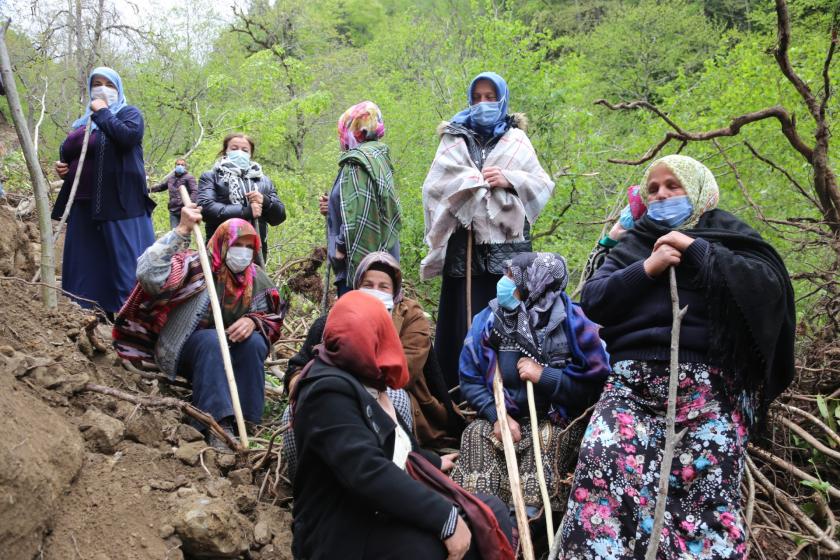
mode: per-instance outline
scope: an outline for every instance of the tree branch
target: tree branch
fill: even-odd
[[[820,112],[815,96],[809,87],[796,73],[791,64],[788,53],[791,35],[790,20],[787,4],[785,0],[776,0],[778,44],[774,51],[774,56],[783,74],[791,83],[800,95],[805,103],[814,119],[818,121]]]
[[[688,142],[708,141],[714,138],[737,135],[742,127],[751,123],[771,118],[778,120],[781,126],[782,132],[791,144],[809,163],[813,163],[814,150],[805,143],[798,135],[795,120],[784,107],[777,105],[734,117],[730,122],[728,126],[705,132],[686,132],[656,107],[645,101],[637,101],[612,104],[601,98],[593,103],[604,106],[613,111],[643,109],[649,110],[664,120],[675,131],[669,131],[659,143],[650,149],[640,158],[636,160],[608,159],[611,163],[630,165],[639,165],[653,159],[670,141],[675,140],[682,142],[680,149]]]
[[[768,158],[763,156],[754,148],[750,142],[745,140],[744,143],[754,156],[758,159],[784,175],[797,189],[800,193],[802,195],[812,203],[817,209],[822,210],[819,204],[789,172]]]

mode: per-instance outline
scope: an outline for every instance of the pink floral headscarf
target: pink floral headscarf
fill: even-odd
[[[337,128],[341,150],[345,151],[355,148],[364,141],[378,140],[385,135],[385,128],[381,112],[378,106],[370,101],[364,101],[347,109],[338,120]]]

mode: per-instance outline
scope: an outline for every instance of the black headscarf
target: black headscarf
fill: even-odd
[[[704,213],[695,227],[682,232],[710,243],[709,265],[700,281],[707,297],[712,337],[709,343],[710,360],[735,369],[739,373],[741,385],[751,393],[757,420],[763,419],[771,402],[787,388],[794,376],[794,348],[795,308],[793,288],[785,265],[778,253],[751,227],[726,211],[716,209]],[[608,259],[617,261],[622,269],[649,256],[656,240],[671,231],[644,215],[610,253]]]

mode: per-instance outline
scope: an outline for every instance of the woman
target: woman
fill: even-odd
[[[387,250],[398,262],[399,258],[399,237],[401,226],[401,212],[393,178],[393,171],[388,146],[381,142],[385,129],[380,109],[373,102],[364,101],[349,108],[338,120],[338,134],[342,155],[339,160],[339,171],[329,195],[321,195],[319,211],[327,217],[328,231],[328,255],[335,274],[335,285],[339,297],[351,289],[350,285],[360,262],[368,253]]]
[[[401,269],[395,259],[388,253],[376,252],[368,255],[363,259],[356,270],[353,288],[382,300],[391,316],[407,360],[409,379],[404,390],[387,390],[397,412],[422,447],[428,449],[438,449],[449,448],[455,445],[463,423],[462,417],[452,404],[439,370],[431,366],[430,361],[435,359],[430,352],[431,344],[430,324],[419,304],[403,295]],[[290,359],[286,374],[286,381],[291,388],[296,382],[299,374],[307,363],[314,357],[314,347],[322,341],[326,317],[321,317],[313,323],[299,352]],[[297,461],[293,438],[284,438],[284,460],[288,467],[289,478],[293,479]],[[282,421],[291,419],[288,407]]]
[[[138,285],[118,317],[114,332],[115,347],[120,357],[136,362],[153,360],[161,370],[172,378],[178,373],[191,380],[193,390],[192,401],[195,406],[211,415],[228,433],[233,433],[234,413],[209,299],[197,252],[189,249],[192,226],[201,221],[201,211],[193,202],[183,207],[179,226],[158,240],[138,259],[137,270]],[[221,224],[207,243],[215,288],[219,299],[243,416],[249,423],[261,422],[264,400],[264,361],[270,346],[279,336],[286,307],[277,289],[262,269],[254,264],[254,255],[260,250],[260,240],[252,226],[246,221],[235,218]],[[208,443],[222,449],[226,446],[212,435]]]
[[[526,388],[526,381],[533,383],[546,482],[554,511],[563,504],[557,499],[558,484],[574,463],[577,437],[563,428],[596,400],[609,370],[608,359],[597,333],[597,329],[563,291],[568,281],[565,259],[553,253],[525,253],[512,259],[497,286],[497,297],[476,317],[465,342],[460,364],[462,394],[479,416],[465,430],[462,438],[461,457],[453,473],[453,479],[469,491],[491,493],[511,505],[512,500],[492,386],[497,364],[502,376],[508,420],[516,449],[525,502],[530,517],[537,517],[543,506],[537,478]]]
[[[475,558],[478,548],[482,558],[514,558],[508,540],[510,524],[505,510],[498,501],[488,497],[487,506],[451,483],[437,469],[450,470],[453,463],[428,452],[415,453],[416,445],[394,410],[385,388],[399,389],[409,380],[406,359],[389,314],[376,297],[354,290],[338,300],[326,321],[323,343],[293,392],[295,446],[300,450],[298,473],[294,481],[293,557],[316,559],[338,556],[349,559],[448,559]],[[452,500],[460,505],[470,522],[461,517]],[[436,480],[438,492],[425,482],[430,479]]]
[[[135,283],[136,259],[154,240],[151,213],[155,205],[148,196],[142,146],[144,123],[142,113],[135,107],[127,104],[120,75],[108,67],[98,67],[91,72],[88,81],[88,91],[91,102],[85,114],[73,123],[72,130],[60,147],[60,161],[55,163],[55,170],[64,181],[52,213],[52,219],[60,220],[69,202],[70,191],[76,175],[88,118],[91,130],[87,151],[76,193],[68,216],[62,264],[62,288],[80,299],[76,300],[82,307],[91,307],[92,300],[110,316],[119,310]]]
[[[514,255],[531,250],[530,229],[553,192],[554,183],[542,168],[525,132],[526,120],[522,114],[508,115],[509,92],[506,82],[494,72],[484,72],[474,78],[467,91],[469,108],[455,115],[451,122],[442,124],[438,129],[441,139],[434,161],[423,185],[423,196],[426,242],[430,250],[421,263],[421,277],[428,279],[440,274],[442,279],[435,344],[435,351],[449,388],[458,384],[458,364],[463,340],[467,332],[467,274],[471,274],[471,307],[473,314],[485,307],[495,294],[495,286],[504,271],[504,263]],[[467,271],[467,245],[471,238],[471,269]]]
[[[266,261],[268,252],[267,239],[267,224],[274,226],[281,224],[286,218],[285,207],[278,197],[272,181],[263,174],[261,166],[252,160],[255,150],[254,140],[242,133],[231,133],[224,138],[222,146],[212,170],[203,173],[199,179],[198,194],[198,204],[202,207],[207,237],[211,237],[222,222],[232,218],[239,218],[251,223],[259,233],[262,250],[257,256],[257,263],[262,267]]]
[[[719,192],[710,169],[688,156],[670,155],[655,161],[646,171],[641,190],[649,210],[622,239],[583,290],[583,306],[588,315],[601,324],[614,368],[587,428],[562,529],[563,549],[567,558],[639,558],[645,555],[652,526],[664,440],[672,316],[668,268],[675,268],[680,306],[687,306],[679,338],[679,385],[675,431],[687,431],[677,445],[671,470],[665,522],[657,558],[743,558],[746,552],[745,528],[740,513],[740,486],[749,431],[764,417],[771,401],[787,387],[793,377],[794,306],[792,288],[784,264],[776,252],[751,227],[717,207]]]

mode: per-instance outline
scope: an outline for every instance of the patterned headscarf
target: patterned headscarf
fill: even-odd
[[[114,115],[127,105],[127,100],[124,94],[123,87],[120,75],[115,71],[108,67],[96,67],[90,74],[88,78],[88,95],[92,102],[92,81],[95,76],[101,76],[106,78],[116,86],[118,94],[118,99],[116,103],[108,106],[109,111]],[[89,103],[85,113],[70,126],[74,130],[84,125],[92,113]],[[91,129],[94,130],[99,127],[91,120]]]
[[[234,273],[227,267],[225,260],[228,249],[241,237],[250,236],[254,239],[254,255],[261,250],[261,243],[260,238],[253,226],[248,222],[239,218],[234,218],[221,223],[207,243],[208,253],[218,295],[220,299],[224,325],[228,326],[247,312],[251,304],[257,268],[253,261],[246,269],[239,273]]]
[[[400,301],[402,297],[402,273],[399,263],[390,253],[382,251],[375,251],[365,256],[360,262],[356,269],[353,280],[353,289],[359,289],[365,274],[370,270],[380,270],[391,276],[394,285],[393,290],[393,296],[395,303]]]
[[[534,356],[539,356],[542,352],[542,338],[537,332],[548,324],[555,301],[562,305],[561,294],[568,282],[568,272],[566,262],[562,256],[552,253],[524,253],[518,255],[509,261],[508,269],[517,288],[521,302],[517,309],[510,311],[499,306],[495,298],[489,304],[496,317],[494,327],[501,334],[517,343],[521,348]]]
[[[702,163],[688,156],[673,154],[655,160],[646,170],[641,186],[640,195],[646,201],[649,193],[647,186],[650,173],[653,168],[659,165],[664,165],[675,175],[684,189],[692,205],[692,213],[687,220],[676,229],[690,229],[696,225],[702,214],[717,207],[719,200],[719,189],[713,173]]]
[[[385,135],[385,127],[381,112],[378,106],[370,101],[364,101],[347,109],[338,120],[337,128],[339,141],[342,152],[354,148],[366,141],[378,140]]]

